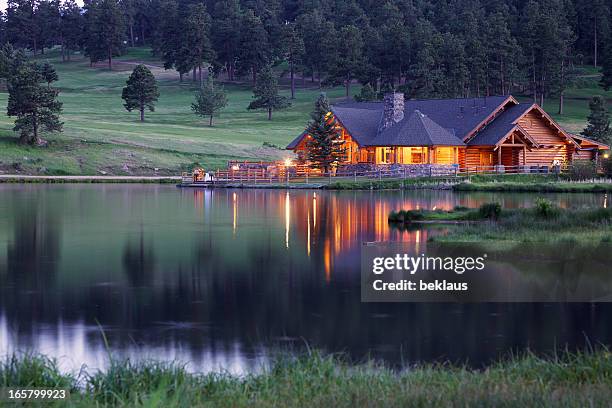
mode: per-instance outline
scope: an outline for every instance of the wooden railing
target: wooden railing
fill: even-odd
[[[373,170],[350,171],[340,170],[325,173],[319,170],[312,169],[304,165],[284,166],[275,166],[266,167],[243,167],[223,169],[208,173],[208,179],[203,175],[196,181],[192,173],[182,173],[182,184],[288,184],[292,183],[313,184],[326,184],[335,181],[356,181],[389,179],[393,178],[402,179],[419,177],[424,178],[462,178],[480,174],[500,175],[507,174],[557,174],[567,171],[570,167],[552,167],[548,165],[510,166],[471,166],[464,168],[455,165],[443,166],[388,167],[383,167]]]

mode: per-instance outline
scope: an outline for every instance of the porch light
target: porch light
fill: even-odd
[[[606,152],[603,156],[604,159],[608,159],[609,158],[609,154],[607,153]]]
[[[284,160],[284,163],[285,167],[291,167],[293,164],[292,160],[288,158]]]
[[[232,165],[231,170],[235,171],[239,170],[239,166],[235,164],[236,165]]]

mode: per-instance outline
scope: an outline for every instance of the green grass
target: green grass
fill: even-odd
[[[450,229],[448,233],[433,237],[431,241],[446,242],[474,242],[493,241],[538,242],[556,242],[567,241],[588,243],[595,245],[599,243],[608,243],[612,241],[612,208],[597,208],[565,209],[556,207],[553,203],[543,199],[537,199],[534,208],[503,209],[497,214],[493,215],[491,208],[494,204],[486,204],[477,209],[459,208],[449,211],[434,210],[402,211],[389,213],[389,225],[399,229],[412,228],[415,223],[429,222],[444,223],[461,221],[463,225]]]
[[[500,181],[498,182],[480,182],[462,183],[452,186],[455,191],[473,192],[477,191],[496,192],[522,192],[545,193],[551,193],[555,192],[562,193],[593,193],[612,192],[612,183],[582,183],[560,182],[532,182]]]
[[[54,63],[60,78],[57,84],[61,91],[60,98],[64,105],[64,134],[49,136],[50,145],[46,148],[34,148],[18,145],[12,129],[14,120],[0,113],[0,172],[7,174],[79,174],[90,175],[106,173],[116,175],[171,175],[200,164],[208,169],[223,168],[230,159],[248,159],[265,160],[285,157],[291,153],[269,145],[284,146],[303,130],[319,90],[307,80],[305,89],[298,88],[297,98],[288,110],[275,113],[272,121],[267,121],[265,112],[253,112],[246,109],[252,97],[250,84],[225,84],[230,103],[217,120],[215,128],[209,128],[204,121],[192,114],[190,107],[196,89],[187,76],[181,85],[176,72],[161,69],[161,62],[151,56],[149,48],[135,48],[117,59],[114,71],[108,71],[102,62],[92,69],[84,57],[76,55],[71,62],[62,62],[56,50],[37,57]],[[155,112],[147,113],[145,123],[138,122],[138,114],[125,111],[120,96],[122,88],[134,64],[141,61],[150,65],[159,82],[161,95]],[[591,67],[583,67],[581,77],[566,94],[566,114],[556,115],[556,100],[548,99],[543,107],[572,132],[583,129],[588,113],[588,99],[596,93],[610,98],[610,94],[597,87],[598,73]],[[335,88],[327,92],[332,100],[343,98],[343,88]],[[7,100],[6,93],[0,93],[0,109],[3,113]],[[288,95],[287,80],[283,78],[281,94]],[[351,183],[341,183],[338,188],[346,187]],[[384,185],[380,188],[395,188]]]
[[[340,356],[323,356],[317,353],[296,357],[281,357],[261,373],[242,376],[221,373],[205,374],[189,374],[181,364],[114,362],[104,372],[61,374],[54,361],[38,356],[13,356],[0,365],[0,387],[58,387],[71,389],[71,398],[66,402],[57,402],[55,406],[91,407],[98,406],[195,407],[305,407],[309,406],[359,407],[363,406],[412,407],[466,406],[489,407],[523,407],[528,406],[551,407],[607,407],[612,397],[612,357],[606,349],[596,351],[571,353],[563,352],[544,357],[529,353],[511,357],[493,364],[482,371],[446,364],[438,365],[420,365],[398,372],[372,362],[359,365],[350,364]]]
[[[248,111],[247,107],[252,97],[250,84],[225,84],[228,95],[228,106],[216,120],[216,125],[210,129],[206,120],[195,116],[190,109],[196,88],[188,76],[181,85],[176,72],[163,70],[147,49],[137,48],[118,59],[114,71],[108,71],[102,64],[92,69],[84,57],[74,56],[72,62],[62,62],[57,52],[50,52],[37,59],[47,59],[55,65],[60,79],[57,84],[64,107],[64,133],[47,136],[50,143],[49,148],[37,148],[22,146],[16,143],[16,136],[12,130],[14,119],[0,113],[0,171],[7,174],[100,174],[104,172],[117,175],[174,174],[192,167],[197,163],[211,169],[226,167],[227,159],[274,159],[289,156],[289,152],[262,144],[285,146],[303,130],[313,103],[320,91],[314,88],[299,89],[292,107],[284,111],[275,112],[272,121],[268,121],[265,112]],[[138,113],[126,111],[122,104],[121,91],[136,61],[143,61],[151,65],[159,84],[160,96],[155,112],[146,112],[146,123],[139,123]],[[8,94],[0,93],[0,110],[4,113]],[[342,97],[342,89],[338,88],[328,91],[330,98]],[[288,95],[286,84],[282,81],[282,95]]]

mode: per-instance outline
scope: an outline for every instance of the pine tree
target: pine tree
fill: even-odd
[[[229,80],[233,82],[240,43],[240,24],[241,14],[240,5],[238,0],[220,0],[215,3],[213,14],[214,20],[214,30],[212,30],[212,36],[213,46],[220,63],[224,65]]]
[[[37,65],[30,63],[22,63],[8,80],[8,95],[7,116],[16,116],[14,130],[20,132],[20,142],[35,145],[44,145],[45,143],[41,136],[41,131],[53,132],[62,130],[62,123],[59,118],[62,110],[62,103],[57,100],[58,91],[52,87],[42,85],[44,79]]]
[[[287,23],[283,28],[281,34],[281,45],[283,57],[289,64],[290,77],[291,99],[295,99],[295,72],[297,64],[301,62],[304,52],[304,43],[299,31],[298,31],[293,23]]]
[[[610,128],[610,124],[609,113],[606,106],[605,98],[601,96],[594,96],[589,103],[590,113],[588,117],[588,123],[586,128],[580,133],[584,136],[597,141],[608,144],[612,141],[612,131]]]
[[[203,117],[209,117],[209,126],[213,127],[213,117],[227,105],[227,98],[223,88],[215,85],[213,75],[209,74],[207,79],[203,86],[196,95],[196,101],[192,105],[192,111],[196,114]]]
[[[374,101],[378,99],[378,96],[376,92],[373,88],[369,83],[366,83],[361,89],[360,94],[355,96],[355,100],[358,102],[363,102]]]
[[[93,63],[107,59],[109,70],[112,70],[112,58],[119,54],[123,46],[123,41],[125,37],[125,23],[123,14],[116,0],[92,0],[86,3],[86,34],[87,38],[86,47],[86,53],[89,57],[92,64]]]
[[[210,40],[210,18],[203,4],[194,4],[188,8],[187,13],[182,19],[181,30],[182,35],[180,41],[181,47],[178,51],[177,58],[177,65],[182,66],[189,67],[194,70],[194,82],[197,76],[200,86],[203,80],[202,71],[203,64],[207,62],[212,62],[214,58],[214,52]]]
[[[80,49],[83,44],[84,19],[80,8],[74,0],[67,0],[62,4],[60,22],[60,34],[62,50],[62,59],[70,60],[72,52]]]
[[[47,84],[48,87],[50,87],[52,82],[54,82],[58,80],[58,76],[56,71],[53,65],[48,62],[45,62],[40,69],[40,70],[42,77]]]
[[[272,114],[273,110],[279,110],[289,107],[291,104],[286,97],[278,95],[278,87],[277,80],[274,75],[270,66],[266,66],[257,74],[257,81],[253,91],[254,99],[248,106],[248,110],[263,109],[268,110],[268,120],[272,120]]]
[[[307,134],[308,160],[312,168],[322,169],[325,173],[329,172],[332,167],[345,159],[345,152],[341,132],[334,120],[328,100],[325,94],[321,94],[315,103],[314,111],[311,114],[311,119],[305,131]]]
[[[606,49],[603,58],[602,68],[601,70],[602,76],[599,82],[599,84],[604,90],[609,91],[612,86],[612,43]]]
[[[124,106],[130,113],[133,109],[138,109],[140,113],[140,121],[144,123],[144,117],[145,107],[153,113],[155,102],[158,100],[159,94],[155,78],[151,72],[146,66],[141,64],[134,68],[132,73],[126,82],[126,87],[123,88],[122,97],[125,101]]]
[[[364,63],[363,52],[363,39],[360,31],[356,26],[350,25],[342,28],[338,35],[337,47],[327,81],[334,84],[344,84],[346,92],[346,98],[350,97],[350,87],[351,83],[356,77]]]
[[[267,65],[270,59],[270,50],[268,36],[260,18],[255,15],[252,10],[247,10],[243,17],[241,24],[241,30],[240,45],[238,54],[238,68],[241,74],[251,73],[254,85],[257,81],[257,72]]]

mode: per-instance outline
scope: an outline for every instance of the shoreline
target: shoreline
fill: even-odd
[[[247,189],[267,189],[349,191],[378,191],[443,190],[468,193],[473,192],[546,193],[612,193],[612,179],[598,179],[590,181],[571,181],[566,179],[536,178],[531,178],[509,175],[504,178],[493,176],[475,176],[467,180],[451,180],[447,178],[434,179],[428,178],[368,180],[353,181],[335,180],[329,183],[272,183],[274,184],[229,182],[225,184],[207,185],[181,184],[181,176],[127,176],[105,175],[0,175],[0,184],[147,184],[173,184],[182,189],[222,188]]]
[[[96,183],[136,183],[140,184],[155,183],[161,184],[176,183],[181,181],[181,177],[177,176],[92,176],[84,175],[62,176],[22,175],[0,175],[0,184],[5,183],[43,183]]]

